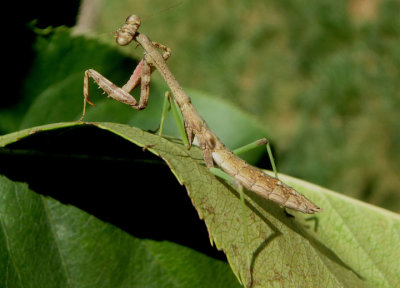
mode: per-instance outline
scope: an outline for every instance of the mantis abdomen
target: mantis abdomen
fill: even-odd
[[[303,195],[298,192],[294,189],[277,179],[266,174],[261,170],[249,164],[235,155],[230,150],[225,149],[212,152],[213,159],[217,165],[227,173],[233,177],[243,186],[247,189],[252,191],[262,197],[270,200],[282,206],[300,211],[300,212],[312,214],[319,211],[320,209]]]

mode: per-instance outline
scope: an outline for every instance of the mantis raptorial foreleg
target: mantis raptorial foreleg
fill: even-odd
[[[85,70],[84,81],[84,100],[82,116],[80,120],[82,120],[86,113],[86,104],[94,105],[89,98],[89,78],[92,78],[108,96],[118,101],[128,105],[137,110],[141,110],[146,108],[148,102],[151,73],[155,70],[155,66],[151,64],[151,58],[149,62],[145,53],[144,58],[139,62],[127,83],[122,88],[118,87],[98,72],[92,69]],[[170,57],[171,53],[169,48],[156,42],[152,42],[153,45],[158,48],[164,50],[162,57],[165,61]],[[140,98],[139,102],[129,93],[139,85],[140,83],[141,89]]]
[[[148,72],[142,72],[142,68],[146,59],[146,55],[145,58],[141,60],[135,69],[127,83],[122,87],[123,90],[129,93],[130,92],[140,84],[141,85],[140,81],[141,79],[141,75],[147,73],[148,75]],[[158,48],[164,51],[164,52],[162,56],[166,61],[171,55],[171,50],[167,47],[163,45],[156,42],[152,42],[153,45]],[[150,65],[150,74],[156,69],[154,65]]]

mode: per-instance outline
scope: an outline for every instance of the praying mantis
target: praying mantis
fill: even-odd
[[[84,106],[82,120],[85,114],[87,103],[94,105],[89,98],[89,77],[93,79],[108,96],[128,105],[137,110],[143,110],[147,105],[149,94],[150,74],[157,69],[161,74],[174,96],[174,101],[180,109],[184,124],[184,129],[188,143],[189,149],[195,138],[203,152],[204,161],[207,167],[211,169],[217,164],[224,172],[234,179],[239,186],[247,189],[266,199],[274,202],[284,207],[293,209],[303,213],[314,214],[321,209],[294,189],[276,178],[272,177],[241,159],[228,149],[207,125],[205,121],[200,115],[192,104],[190,99],[181,87],[167,66],[166,61],[171,55],[170,49],[163,45],[152,41],[145,35],[137,32],[141,22],[140,18],[134,14],[126,19],[125,23],[115,34],[117,44],[124,47],[133,41],[138,43],[145,50],[144,57],[139,63],[127,83],[121,89],[96,71],[92,69],[85,71],[84,82]],[[140,84],[141,93],[139,102],[129,93]]]

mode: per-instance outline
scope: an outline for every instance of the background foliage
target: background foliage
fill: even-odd
[[[255,115],[262,124],[274,146],[280,171],[398,212],[400,208],[399,122],[400,34],[399,2],[391,0],[381,1],[308,1],[306,5],[300,1],[235,1],[233,6],[230,1],[186,1],[173,3],[168,6],[162,1],[103,1],[98,9],[90,26],[92,37],[100,38],[114,47],[112,32],[118,28],[127,14],[135,13],[143,17],[142,31],[154,40],[169,46],[174,53],[168,64],[184,87],[196,89],[228,100]],[[13,131],[20,127],[18,123],[28,107],[27,100],[36,96],[35,87],[26,84],[23,93],[25,103],[14,109],[9,107],[0,111],[0,128],[2,133]],[[127,72],[121,72],[120,60],[104,59],[100,50],[90,63],[81,62],[76,77],[87,67],[99,69],[95,62],[107,61],[108,68],[103,71],[111,79],[122,84],[132,64],[125,65]],[[123,48],[123,53],[141,57],[139,49]],[[56,73],[60,68],[47,67]],[[64,50],[64,57],[68,57],[69,52]],[[70,74],[61,77],[74,77]]]

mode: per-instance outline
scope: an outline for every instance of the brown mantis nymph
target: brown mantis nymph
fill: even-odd
[[[185,131],[190,147],[195,137],[202,151],[205,163],[208,168],[214,167],[215,164],[232,177],[242,186],[262,197],[285,207],[311,214],[320,211],[320,208],[294,189],[277,179],[272,177],[241,159],[228,149],[210,129],[192,104],[190,99],[181,87],[167,66],[166,61],[171,54],[169,49],[165,46],[152,41],[145,35],[137,32],[141,22],[139,16],[131,15],[126,20],[125,24],[115,34],[117,44],[123,46],[135,41],[145,50],[144,57],[138,65],[129,80],[121,89],[94,70],[90,69],[85,72],[84,82],[84,108],[88,102],[92,104],[89,99],[88,80],[90,76],[109,96],[138,110],[144,109],[148,103],[150,76],[155,69],[159,71],[174,95],[174,99],[180,110],[183,118]],[[141,84],[141,94],[139,102],[128,93]],[[163,50],[163,55],[158,51]]]

